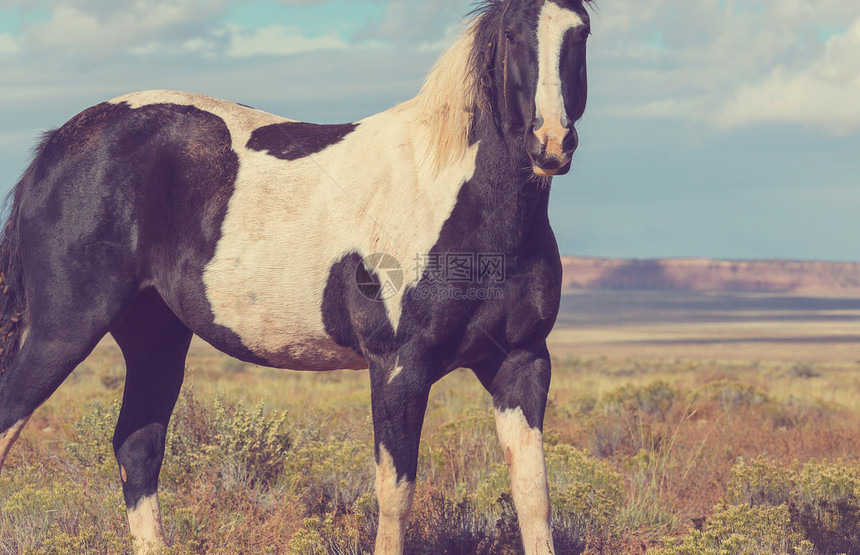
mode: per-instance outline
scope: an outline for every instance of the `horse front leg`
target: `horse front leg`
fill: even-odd
[[[403,553],[406,527],[414,498],[419,442],[431,384],[417,366],[393,357],[384,361],[371,362],[371,390],[375,445],[376,471],[376,491],[379,507],[379,521],[375,545],[375,555],[399,555]]]
[[[546,345],[534,350],[515,350],[508,354],[499,367],[475,371],[493,397],[494,409],[497,432],[509,470],[513,498],[516,509],[526,555],[547,555],[555,553],[551,529],[551,512],[542,437],[543,422],[551,371],[549,356]]]

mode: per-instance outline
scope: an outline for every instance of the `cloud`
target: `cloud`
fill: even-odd
[[[222,12],[227,0],[214,0],[203,2],[192,0],[160,0],[129,3],[111,3],[92,0],[81,0],[77,2],[52,5],[49,21],[30,25],[24,31],[25,47],[36,54],[56,53],[65,56],[77,56],[89,59],[104,59],[156,41],[168,43],[187,40],[189,36],[205,34],[206,26]]]
[[[719,126],[736,127],[751,123],[770,122],[790,122],[822,127],[841,133],[860,131],[860,35],[860,17],[845,34],[833,37],[827,43],[822,57],[806,67],[796,70],[784,67],[775,68],[766,78],[755,84],[742,86],[714,120]]]
[[[367,39],[390,41],[400,46],[425,45],[444,39],[449,26],[453,23],[461,20],[469,10],[470,3],[466,0],[437,0],[430,2],[417,2],[410,0],[391,0],[387,2],[381,20],[368,25],[356,34],[355,41],[369,40]]]
[[[229,27],[230,41],[226,52],[229,56],[239,58],[260,55],[287,55],[322,50],[341,50],[346,49],[350,46],[335,34],[312,37],[302,36],[301,30],[274,24],[264,28],[249,30],[234,26]]]
[[[860,132],[858,93],[858,17],[856,9],[836,0],[822,0],[814,4],[803,0],[760,0],[754,3],[742,0],[654,0],[645,5],[637,0],[619,0],[593,17],[594,38],[590,45],[592,99],[617,116],[674,119],[723,129],[764,122],[798,123],[836,132]],[[845,29],[845,22],[854,22],[850,29]]]
[[[460,24],[453,24],[446,27],[442,36],[436,40],[426,42],[422,42],[416,45],[416,51],[428,53],[440,53],[452,46],[464,31],[464,26]]]
[[[13,54],[20,52],[21,48],[18,40],[10,34],[6,33],[0,33],[0,55],[4,55]]]

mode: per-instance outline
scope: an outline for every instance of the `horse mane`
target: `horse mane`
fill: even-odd
[[[470,20],[466,29],[456,43],[440,56],[427,76],[422,87],[416,96],[400,105],[401,109],[416,110],[418,122],[428,130],[427,155],[437,173],[448,163],[461,158],[468,149],[478,110],[489,110],[494,112],[492,66],[496,37],[499,25],[494,25],[503,13],[502,7],[508,3],[504,0],[486,0],[469,14]]]

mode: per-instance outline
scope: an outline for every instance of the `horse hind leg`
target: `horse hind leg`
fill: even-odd
[[[29,419],[29,415],[16,422],[0,436],[0,469],[1,471],[7,456],[12,446],[18,438],[21,432]]]
[[[75,317],[68,317],[64,326],[45,325],[42,319],[31,325],[21,349],[15,356],[8,368],[0,376],[0,470],[9,451],[32,414],[61,384],[68,376],[90,353],[107,331],[109,325],[107,319],[82,321]],[[76,320],[78,325],[71,329]]]
[[[183,382],[185,360],[192,335],[191,331],[177,318],[154,289],[143,290],[120,324],[110,331],[122,350],[126,363],[126,378],[122,404],[113,440],[113,445],[122,481],[123,492],[136,554],[160,549],[165,543],[157,495],[158,478],[164,454],[167,426]]]
[[[130,274],[112,274],[102,265],[93,263],[88,266],[68,264],[60,268],[58,261],[66,261],[60,257],[52,257],[32,247],[29,253],[29,263],[21,274],[27,276],[27,283],[17,293],[25,310],[22,316],[27,323],[23,342],[18,353],[6,353],[12,360],[0,376],[0,466],[31,415],[62,383],[75,368],[87,357],[137,295],[138,289],[136,278]]]

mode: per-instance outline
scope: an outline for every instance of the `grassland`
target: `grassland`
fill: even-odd
[[[559,328],[551,338],[554,369],[545,433],[558,553],[856,553],[860,542],[860,341],[860,318],[854,299],[809,300],[742,297],[622,295],[605,298],[567,297]],[[366,372],[294,373],[245,365],[194,342],[184,391],[175,416],[160,488],[165,527],[174,553],[370,553],[375,522],[370,396]],[[118,475],[108,444],[124,380],[122,358],[114,345],[105,341],[34,416],[10,456],[0,482],[0,553],[118,553],[130,550]],[[468,371],[456,371],[433,388],[422,438],[419,484],[408,540],[410,553],[520,553],[504,464],[494,433],[490,398]]]

